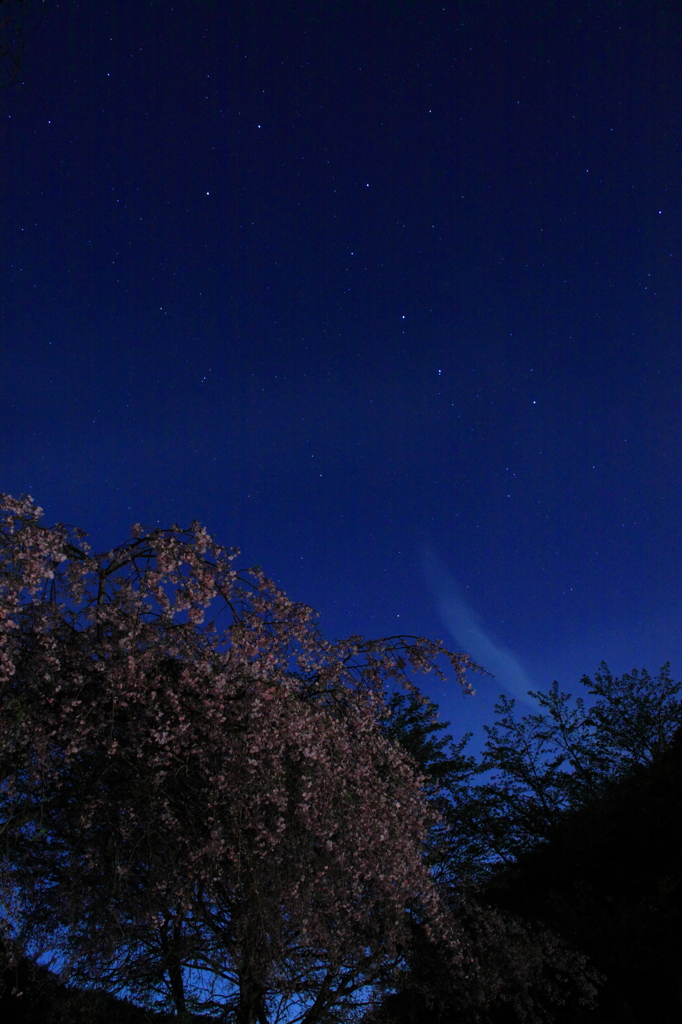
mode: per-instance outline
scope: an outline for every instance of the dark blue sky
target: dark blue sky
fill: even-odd
[[[126,540],[133,522],[167,525],[199,519],[220,542],[242,548],[241,564],[260,564],[292,598],[314,605],[326,635],[421,633],[463,648],[497,674],[470,699],[425,679],[456,734],[489,717],[502,686],[516,696],[557,679],[570,690],[604,658],[615,672],[682,664],[681,512],[682,8],[665,2],[417,2],[388,0],[47,2],[44,20],[25,47],[24,85],[1,90],[0,324],[2,409],[0,491],[33,494],[47,519],[83,526],[98,551]]]

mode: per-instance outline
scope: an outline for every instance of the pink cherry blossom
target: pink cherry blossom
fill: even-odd
[[[424,638],[400,636],[369,641],[356,636],[332,643],[322,637],[312,608],[291,600],[257,568],[243,573],[232,565],[239,552],[220,547],[196,521],[186,530],[133,527],[132,539],[102,555],[91,555],[83,532],[63,525],[47,528],[31,498],[0,497],[0,709],[1,825],[7,846],[2,881],[12,906],[29,941],[56,944],[75,977],[162,994],[182,1013],[193,997],[201,1007],[232,1007],[239,1022],[267,1021],[274,999],[290,999],[311,1024],[336,1005],[345,1005],[398,961],[414,914],[451,945],[453,959],[459,950],[423,855],[424,839],[433,818],[416,765],[380,729],[389,684],[417,691],[410,672],[433,672],[446,679],[437,659],[446,658],[464,689],[470,660]]]

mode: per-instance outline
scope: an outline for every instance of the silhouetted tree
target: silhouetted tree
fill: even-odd
[[[25,42],[44,16],[44,0],[0,0],[0,87],[15,83],[20,76]]]
[[[475,964],[465,979],[444,948],[415,925],[402,972],[397,972],[372,1020],[415,1024],[423,1020],[509,1022],[555,1016],[572,1024],[679,1019],[682,969],[680,870],[682,850],[679,761],[682,750],[682,704],[678,696],[682,684],[672,681],[667,664],[655,678],[637,670],[616,679],[603,664],[593,679],[582,677],[595,701],[589,709],[553,685],[548,694],[534,693],[547,712],[515,720],[513,701],[503,697],[497,706],[498,722],[487,730],[488,741],[481,761],[464,756],[461,743],[446,749],[446,740],[425,742],[425,731],[415,726],[424,709],[396,716],[393,740],[404,743],[431,779],[431,797],[439,806],[438,842],[429,844],[436,875],[449,893],[451,910]],[[598,1009],[590,1008],[596,985],[603,985]],[[410,706],[411,695],[398,695],[398,704]],[[490,906],[501,916],[490,919]]]
[[[646,1024],[654,1020],[663,1024],[678,1022],[682,1014],[682,729],[671,742],[653,754],[649,764],[633,764],[629,771],[605,787],[601,794],[565,816],[549,830],[547,841],[521,855],[515,865],[500,870],[486,888],[486,898],[500,909],[542,922],[584,951],[605,977],[597,1011],[584,1019],[605,1024]]]
[[[530,691],[544,711],[516,719],[514,700],[503,695],[495,706],[497,721],[485,728],[487,739],[480,762],[468,765],[467,784],[454,790],[444,811],[451,832],[454,864],[465,842],[469,860],[479,866],[468,873],[481,881],[488,867],[498,863],[513,863],[518,855],[548,838],[554,826],[565,813],[592,801],[614,782],[639,766],[651,765],[656,757],[670,746],[674,733],[682,724],[681,683],[671,679],[669,663],[663,666],[656,678],[638,669],[615,678],[603,662],[593,679],[583,676],[582,684],[594,700],[588,709],[583,699],[561,691],[555,681],[548,692]]]

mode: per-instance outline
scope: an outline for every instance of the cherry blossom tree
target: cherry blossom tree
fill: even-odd
[[[421,637],[327,642],[317,628],[313,609],[290,600],[256,568],[242,574],[232,566],[238,552],[219,547],[199,524],[149,532],[136,525],[130,541],[104,554],[92,555],[81,531],[60,524],[49,530],[31,498],[0,497],[0,827],[3,836],[2,895],[5,928],[30,948],[53,948],[75,980],[135,992],[139,999],[173,1006],[180,1017],[195,1009],[231,1011],[239,1024],[264,1024],[285,1017],[310,1024],[350,1014],[399,962],[415,920],[447,945],[454,963],[464,957],[424,856],[424,840],[433,819],[424,780],[409,754],[384,731],[387,686],[397,683],[417,694],[410,672],[432,670],[445,679],[437,659],[446,657],[464,688],[469,659]]]

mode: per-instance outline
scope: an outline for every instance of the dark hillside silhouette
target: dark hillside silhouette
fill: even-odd
[[[550,841],[521,856],[516,866],[502,870],[486,889],[486,898],[500,909],[541,921],[583,950],[607,977],[599,996],[599,1008],[578,1018],[567,1016],[565,1021],[583,1020],[595,1024],[638,1024],[656,1020],[657,1024],[677,1024],[682,1017],[682,729],[678,729],[670,748],[658,756],[651,768],[640,768],[612,786],[604,797],[568,816],[554,828]]]
[[[26,959],[22,959],[13,967],[7,967],[0,973],[0,1019],[3,1024],[166,1024],[178,1017],[144,1010],[129,1002],[103,992],[72,989],[61,983],[47,967],[37,965]],[[189,1017],[188,1021],[210,1024],[211,1017]]]

